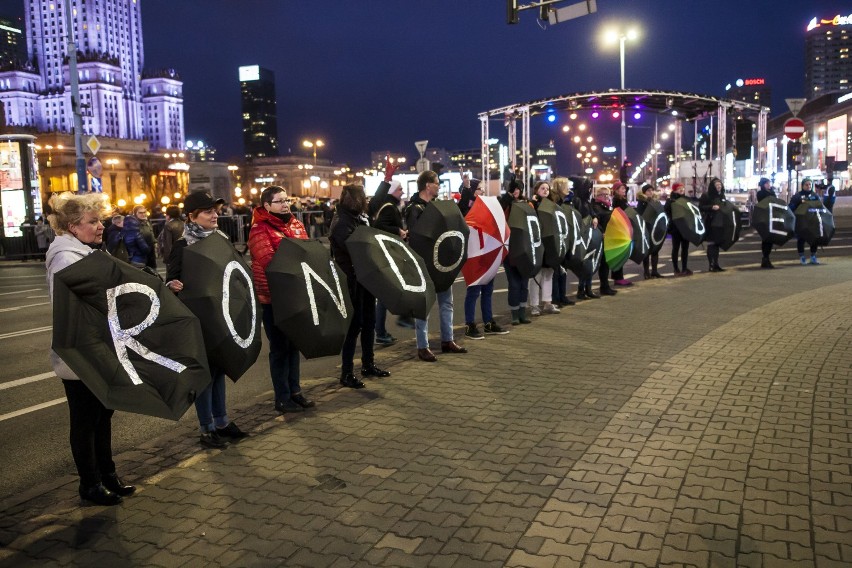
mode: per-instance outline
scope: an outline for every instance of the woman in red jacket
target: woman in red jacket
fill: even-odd
[[[275,396],[275,409],[282,413],[297,412],[316,406],[314,402],[305,398],[301,392],[300,381],[300,353],[282,331],[275,326],[272,302],[265,270],[283,238],[307,239],[307,233],[302,223],[291,214],[286,192],[281,186],[268,186],[261,194],[261,205],[254,209],[248,245],[252,259],[252,268],[255,287],[262,310],[262,320],[269,344],[269,358],[270,370]]]

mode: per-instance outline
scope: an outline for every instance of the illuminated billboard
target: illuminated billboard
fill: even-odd
[[[834,157],[836,161],[847,161],[847,118],[846,114],[827,120],[826,156],[830,157]]]
[[[239,67],[239,79],[241,82],[248,81],[255,81],[259,80],[259,65],[252,65],[250,66],[243,66]]]

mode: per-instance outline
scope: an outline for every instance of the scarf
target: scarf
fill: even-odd
[[[200,225],[194,222],[186,220],[183,235],[188,245],[191,245],[209,236],[218,230],[217,229],[207,230],[203,229]]]

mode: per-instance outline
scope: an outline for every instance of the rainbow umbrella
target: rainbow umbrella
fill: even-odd
[[[461,269],[467,285],[477,285],[486,284],[494,279],[504,259],[508,253],[508,244],[510,232],[506,219],[497,197],[478,197],[464,219],[470,228],[470,234],[467,245],[467,259]]]
[[[624,211],[619,208],[615,208],[612,212],[611,218],[607,224],[604,236],[604,255],[607,263],[612,271],[618,270],[623,267],[630,256],[633,244],[633,228],[630,220]]]

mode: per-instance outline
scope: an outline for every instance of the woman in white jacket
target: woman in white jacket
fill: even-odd
[[[114,411],[106,408],[71,369],[51,349],[50,356],[54,371],[63,382],[70,413],[70,441],[73,458],[80,477],[79,493],[82,499],[101,505],[116,505],[136,490],[134,486],[124,484],[117,475],[112,457],[111,434],[111,419]],[[102,244],[104,227],[100,219],[108,207],[104,194],[76,195],[65,193],[54,196],[50,202],[54,212],[49,217],[50,224],[57,235],[46,253],[47,280],[52,301],[54,274],[90,254]]]

